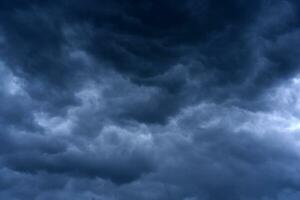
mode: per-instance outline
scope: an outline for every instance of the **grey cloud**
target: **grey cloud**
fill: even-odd
[[[124,200],[131,199],[236,200],[291,200],[299,198],[299,191],[299,104],[299,3],[293,0],[257,1],[177,0],[173,1],[145,0],[59,1],[4,1],[0,2],[0,105],[0,130],[2,142],[0,149],[0,198],[9,200],[30,199],[42,200],[53,199],[99,199]]]

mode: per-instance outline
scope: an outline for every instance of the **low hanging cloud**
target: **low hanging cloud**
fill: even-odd
[[[45,200],[50,199],[71,200],[161,200],[165,199],[194,200],[291,200],[300,199],[300,163],[299,144],[300,118],[299,15],[300,3],[294,0],[257,1],[177,0],[147,0],[55,1],[7,1],[0,1],[0,128],[2,143],[0,147],[0,199],[15,200]]]

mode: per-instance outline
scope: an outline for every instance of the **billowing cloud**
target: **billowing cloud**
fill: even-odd
[[[299,173],[300,159],[299,142],[300,120],[299,13],[300,3],[292,0],[258,1],[177,0],[173,1],[146,0],[56,1],[7,1],[0,1],[0,130],[2,142],[0,148],[0,199],[17,200],[77,199],[98,200],[158,200],[163,199],[196,200],[299,200],[300,180]]]

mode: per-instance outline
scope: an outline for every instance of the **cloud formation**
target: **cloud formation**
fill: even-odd
[[[0,199],[17,200],[45,200],[50,199],[71,200],[155,200],[171,199],[186,200],[293,200],[300,198],[300,156],[299,152],[300,110],[300,59],[299,1],[293,0],[258,1],[178,0],[133,0],[41,1],[5,0],[0,2],[0,128],[2,142],[0,148]]]

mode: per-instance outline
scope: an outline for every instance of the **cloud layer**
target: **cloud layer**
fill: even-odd
[[[299,63],[300,47],[300,3],[295,0],[258,1],[178,0],[132,0],[42,1],[5,0],[0,2],[0,130],[2,142],[0,148],[0,199],[15,200],[46,200],[50,199],[65,200],[163,200],[167,199],[190,200],[291,200],[300,199],[300,156],[299,152],[300,110],[300,68]]]

